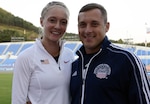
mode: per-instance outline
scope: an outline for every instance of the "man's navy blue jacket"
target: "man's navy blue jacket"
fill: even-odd
[[[88,55],[85,53],[84,46],[82,46],[77,52],[77,56],[78,54],[79,58],[73,62],[72,68],[71,81],[70,85],[71,95],[72,99],[71,104],[150,104],[150,85],[147,78],[145,66],[144,66],[139,58],[133,53],[131,53],[122,48],[112,44],[109,40],[105,37],[102,43],[101,49],[96,53],[94,54]]]

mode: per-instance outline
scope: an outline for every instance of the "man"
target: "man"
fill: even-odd
[[[150,104],[150,85],[146,73],[145,67],[142,63],[139,58],[132,53],[129,52],[120,47],[113,45],[107,38],[106,34],[109,29],[109,24],[107,21],[107,13],[105,9],[102,5],[94,3],[90,3],[82,7],[79,12],[78,19],[78,24],[79,36],[83,44],[83,46],[76,52],[79,57],[74,63],[73,61],[71,80],[70,87],[72,99],[72,104]]]

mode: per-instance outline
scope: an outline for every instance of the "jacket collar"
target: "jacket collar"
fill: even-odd
[[[38,47],[42,50],[45,50],[43,51],[47,52],[42,44],[41,39],[36,39],[36,42],[35,43],[37,46]],[[61,53],[64,49],[64,45],[66,41],[64,40],[59,40],[60,52]]]
[[[104,38],[101,44],[101,48],[102,48],[102,50],[106,49],[112,43],[108,40],[108,37],[106,36]],[[81,48],[76,53],[77,55],[80,55],[80,52],[83,54],[86,54],[84,45],[81,46]],[[80,52],[79,52],[80,51]]]

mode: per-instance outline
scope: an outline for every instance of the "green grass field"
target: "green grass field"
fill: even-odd
[[[9,72],[5,71],[7,72],[0,72],[0,104],[11,104],[11,94],[12,80],[12,76],[13,76],[12,72]]]

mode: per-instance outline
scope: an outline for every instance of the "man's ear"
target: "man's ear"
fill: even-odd
[[[105,26],[106,33],[107,32],[109,31],[110,23],[108,21]]]

